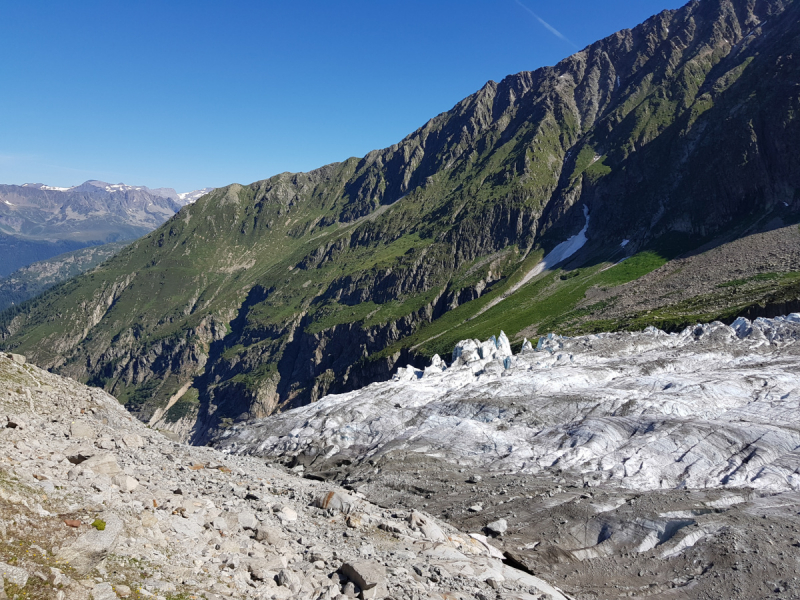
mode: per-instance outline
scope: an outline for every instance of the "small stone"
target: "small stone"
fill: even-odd
[[[114,587],[117,595],[122,598],[128,598],[131,594],[131,588],[126,585],[121,584]]]
[[[149,528],[154,526],[158,524],[158,518],[154,515],[149,513],[145,513],[141,518],[142,527]]]
[[[0,578],[21,588],[26,585],[29,577],[28,571],[20,567],[12,566],[0,561]]]
[[[318,508],[340,512],[346,514],[350,513],[354,509],[356,502],[354,498],[342,492],[329,491],[315,497],[312,505]]]
[[[255,531],[258,527],[259,523],[256,517],[253,513],[247,512],[241,512],[238,516],[238,522],[243,528]]]
[[[496,535],[502,535],[508,528],[508,524],[506,519],[499,519],[486,525],[486,529],[490,532]]]
[[[476,504],[468,508],[468,510],[471,512],[480,512],[484,509],[483,508],[480,504]]]
[[[136,434],[127,434],[122,436],[122,440],[126,446],[133,449],[142,448],[144,445],[144,440],[140,435]]]
[[[112,483],[118,487],[121,491],[126,492],[132,492],[139,486],[139,482],[134,478],[127,475],[121,474],[112,478]]]
[[[102,453],[90,457],[81,463],[81,465],[84,469],[89,468],[93,472],[97,474],[115,475],[121,472],[121,469],[118,464],[114,455],[110,453]]]
[[[348,581],[343,587],[343,595],[348,598],[357,598],[361,592],[357,585],[355,585],[352,581]]]
[[[59,568],[49,567],[50,574],[47,580],[52,585],[56,587],[63,585],[67,585],[69,583],[69,579]]]
[[[283,506],[278,513],[278,517],[283,521],[292,522],[297,520],[298,516],[296,511],[290,507],[286,506]]]
[[[92,586],[91,595],[93,600],[116,600],[117,596],[111,584],[106,582],[102,582]]]
[[[262,525],[256,529],[256,534],[255,539],[261,542],[265,542],[270,545],[275,546],[279,546],[283,545],[284,541],[280,533],[277,529]]]
[[[80,520],[70,519],[65,519],[64,522],[67,526],[75,528],[80,527],[81,523],[81,521]]]
[[[412,528],[420,531],[424,536],[427,539],[434,542],[445,542],[447,537],[438,525],[429,518],[417,511],[413,511],[409,517],[409,523]]]
[[[364,516],[358,513],[348,515],[346,520],[346,524],[348,527],[356,529],[361,527],[364,523]]]
[[[278,573],[276,580],[279,586],[290,588],[293,586],[298,584],[298,580],[296,575],[291,571],[287,569],[281,569]]]
[[[472,484],[479,483],[482,479],[483,478],[479,475],[473,474],[468,478],[467,482],[470,483],[474,483]]]
[[[5,419],[6,421],[5,428],[18,429],[23,430],[26,428],[26,424],[24,420],[17,416],[7,415]]]
[[[486,583],[494,590],[498,590],[502,588],[502,584],[500,580],[499,580],[495,578],[491,577],[486,579]]]

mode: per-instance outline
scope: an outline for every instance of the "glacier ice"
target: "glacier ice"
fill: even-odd
[[[505,333],[485,341],[465,340],[456,344],[449,367],[437,356],[426,369],[403,368],[390,380],[348,393],[328,396],[314,404],[227,430],[217,442],[227,451],[278,457],[337,446],[351,460],[359,461],[397,450],[424,452],[450,462],[501,473],[535,474],[555,467],[576,473],[588,483],[601,482],[636,490],[745,487],[776,492],[800,489],[800,313],[773,319],[737,319],[730,327],[718,322],[697,325],[671,335],[650,326],[643,332],[606,333],[568,338],[552,334],[539,338],[535,348],[526,340],[520,353],[514,356]]]

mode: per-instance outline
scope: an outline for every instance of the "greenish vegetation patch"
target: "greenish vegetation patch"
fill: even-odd
[[[169,423],[174,423],[184,418],[191,418],[196,415],[200,404],[199,395],[199,391],[195,388],[189,388],[184,394],[167,412],[164,419]]]
[[[769,281],[783,278],[787,274],[779,273],[760,273],[750,277],[722,283],[717,285],[718,288],[739,287],[754,282]]]

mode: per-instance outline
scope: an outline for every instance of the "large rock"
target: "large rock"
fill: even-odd
[[[84,575],[88,573],[104,560],[113,549],[116,543],[117,539],[123,528],[123,521],[115,515],[110,513],[99,518],[105,522],[104,530],[93,529],[81,535],[71,544],[60,549],[57,555],[60,560],[66,563],[80,575]]]
[[[101,453],[90,457],[81,463],[81,466],[85,469],[87,468],[96,474],[115,475],[121,473],[121,469],[118,464],[114,455],[110,453]]]
[[[348,515],[356,506],[356,500],[352,497],[342,492],[328,491],[316,496],[312,504],[318,508],[340,512]]]
[[[344,563],[341,568],[341,573],[360,588],[364,598],[371,598],[375,595],[368,593],[384,583],[386,578],[386,570],[384,566],[374,561],[364,560]]]

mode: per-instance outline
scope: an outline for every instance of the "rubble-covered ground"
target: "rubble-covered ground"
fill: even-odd
[[[332,599],[359,598],[479,598],[562,599],[567,597],[546,582],[504,562],[502,553],[477,530],[463,533],[419,510],[375,506],[358,493],[347,493],[336,485],[309,480],[253,457],[227,456],[211,448],[177,444],[133,418],[112,396],[26,364],[23,356],[0,354],[0,599],[45,598],[111,600],[117,598],[189,599],[194,598]]]
[[[800,334],[800,314],[783,318],[700,325],[672,335],[656,330],[565,338],[551,335],[513,357],[507,339],[460,342],[448,367],[438,358],[423,372],[408,367],[392,379],[226,432],[216,442],[226,453],[278,459],[308,478],[340,483],[384,507],[422,508],[464,531],[483,531],[506,553],[507,561],[561,587],[575,598],[800,598]]]

